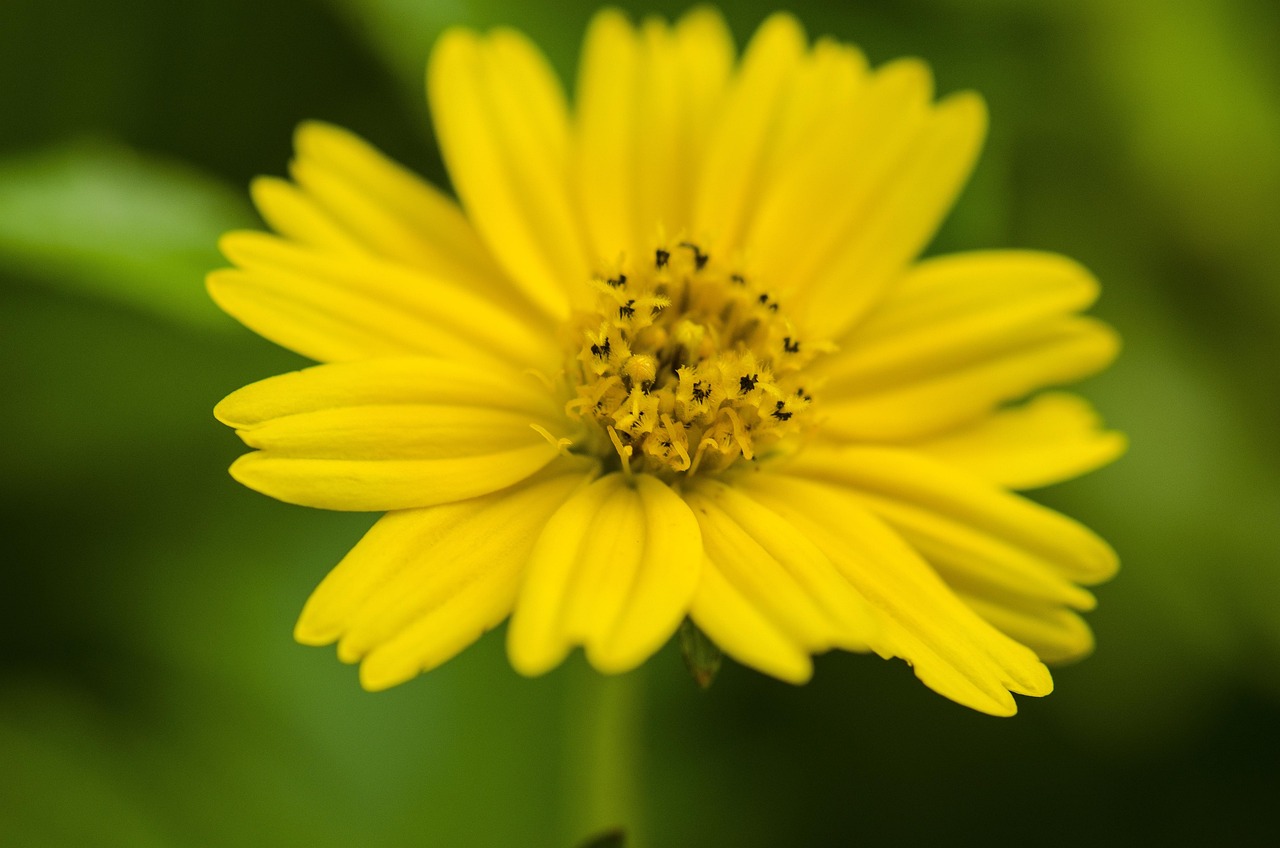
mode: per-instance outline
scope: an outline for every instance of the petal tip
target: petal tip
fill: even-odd
[[[544,639],[541,644],[532,635],[524,633],[519,624],[519,610],[507,632],[507,651],[509,663],[516,672],[526,677],[539,677],[549,672],[558,666],[569,652],[567,646],[555,645]]]
[[[326,626],[315,621],[305,607],[294,627],[293,634],[294,640],[300,644],[313,647],[325,646],[338,640],[341,634],[338,629],[330,625]]]
[[[358,677],[361,688],[366,692],[375,693],[384,691],[407,682],[415,677],[419,673],[417,669],[409,669],[384,662],[379,662],[375,653],[364,660],[359,666]]]

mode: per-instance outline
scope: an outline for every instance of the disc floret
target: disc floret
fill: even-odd
[[[802,339],[772,294],[742,274],[725,268],[694,243],[684,242],[656,249],[646,263],[625,263],[590,282],[596,292],[595,309],[579,313],[571,327],[573,355],[567,369],[577,394],[566,406],[570,415],[585,422],[603,453],[616,457],[624,468],[670,479],[683,475],[720,472],[740,459],[753,460],[801,431],[814,401],[802,378],[803,367],[829,346]]]

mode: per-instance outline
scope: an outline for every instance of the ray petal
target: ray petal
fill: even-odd
[[[294,634],[304,644],[321,645],[339,641],[339,652],[347,662],[362,659],[361,680],[366,689],[384,689],[443,663],[509,615],[527,557],[545,521],[573,492],[589,480],[590,470],[565,462],[513,487],[479,498],[433,507],[392,512],[380,519],[311,595],[300,617]]]
[[[912,449],[1012,489],[1032,489],[1068,480],[1108,464],[1124,453],[1127,442],[1122,434],[1104,429],[1100,417],[1089,403],[1076,395],[1049,391],[1023,405],[1002,410],[974,424],[931,439],[908,445]]]
[[[508,651],[514,668],[527,675],[542,674],[557,665],[572,646],[582,644],[592,665],[607,673],[620,673],[639,665],[668,639],[688,611],[702,563],[702,549],[697,521],[680,497],[658,479],[642,474],[628,477],[616,472],[600,479],[565,503],[546,525],[531,556],[508,634]]]
[[[230,471],[243,484],[290,503],[342,510],[384,510],[420,507],[478,496],[510,485],[531,475],[556,457],[558,449],[531,427],[555,428],[560,420],[554,404],[546,396],[529,390],[527,376],[441,360],[407,358],[332,364],[271,378],[231,394],[215,411],[221,420],[236,427],[245,443],[259,449],[238,459]]]
[[[264,337],[319,361],[341,361],[368,357],[415,353],[526,367],[548,368],[557,356],[553,329],[530,310],[522,314],[472,291],[467,281],[427,275],[405,265],[362,256],[334,256],[263,233],[237,232],[224,236],[219,246],[239,268],[212,272],[207,280],[209,292],[221,308]]]
[[[875,629],[873,615],[862,598],[821,551],[790,523],[729,485],[713,480],[704,480],[685,492],[686,500],[698,520],[707,558],[725,584],[794,642],[814,654],[835,647],[866,651],[868,639]]]
[[[1068,581],[1092,584],[1111,578],[1117,567],[1116,554],[1101,538],[1074,520],[967,473],[908,450],[876,447],[830,449],[814,446],[788,467],[788,472],[846,487],[911,541],[918,539],[936,555],[949,550],[957,563],[964,557],[1012,568],[1019,562]]]
[[[623,254],[634,260],[654,248],[660,232],[675,236],[689,228],[692,186],[712,121],[718,111],[732,64],[733,46],[722,18],[714,11],[703,7],[690,13],[672,27],[657,19],[647,19],[638,30],[617,10],[604,10],[592,20],[585,42],[576,98],[578,191],[596,257],[608,263]]]
[[[797,477],[761,473],[744,479],[741,483],[756,500],[788,519],[825,552],[880,616],[881,630],[871,647],[883,656],[900,656],[910,663],[921,680],[936,691],[969,707],[995,715],[1009,715],[1017,711],[1010,692],[1041,696],[1052,690],[1052,681],[1046,669],[1030,650],[998,632],[964,604],[910,547],[841,486]]]
[[[567,316],[570,302],[590,272],[585,232],[570,190],[570,139],[568,109],[560,83],[542,55],[525,37],[511,30],[498,30],[484,37],[456,28],[441,36],[432,54],[427,75],[428,96],[442,152],[455,187],[471,220],[495,257],[528,296],[558,318]]]

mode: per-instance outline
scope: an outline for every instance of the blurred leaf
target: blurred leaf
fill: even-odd
[[[127,150],[111,146],[82,144],[0,162],[0,262],[56,285],[96,297],[120,302],[164,319],[202,327],[232,327],[205,295],[203,274],[223,263],[215,247],[219,235],[227,230],[252,225],[255,221],[245,202],[221,184],[185,168],[145,158]]]

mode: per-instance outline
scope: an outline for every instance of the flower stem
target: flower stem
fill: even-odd
[[[638,727],[641,716],[640,681],[642,670],[615,676],[602,675],[590,669],[576,669],[567,705],[565,736],[568,745],[567,760],[568,822],[571,845],[590,844],[592,840],[610,831],[625,831],[627,848],[635,848],[641,844],[638,840]]]

